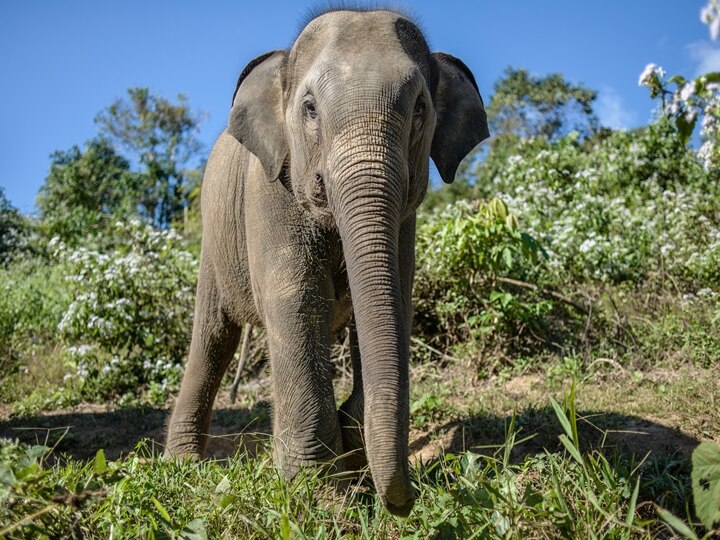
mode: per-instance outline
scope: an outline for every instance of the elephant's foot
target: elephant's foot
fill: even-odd
[[[339,408],[338,413],[341,429],[343,448],[346,467],[348,471],[360,472],[367,467],[368,463],[365,449],[362,418],[362,404],[361,399],[353,399],[352,396]]]
[[[315,435],[307,435],[303,433],[293,433],[288,429],[280,430],[275,437],[274,444],[274,461],[283,472],[286,477],[290,479],[294,477],[303,469],[308,468],[332,475],[345,472],[345,464],[341,458],[342,446],[337,427],[333,430],[319,433],[313,429]]]
[[[173,457],[186,458],[197,460],[204,458],[207,435],[198,431],[195,423],[185,422],[173,422],[171,421],[167,436],[164,457],[169,458]]]

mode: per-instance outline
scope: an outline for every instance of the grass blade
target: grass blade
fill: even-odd
[[[656,511],[660,518],[668,525],[678,533],[691,540],[698,540],[697,536],[692,529],[679,518],[670,512],[656,505]]]

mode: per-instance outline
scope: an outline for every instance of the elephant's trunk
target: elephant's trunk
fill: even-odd
[[[376,488],[388,510],[397,515],[408,515],[414,503],[414,494],[410,481],[408,467],[409,390],[408,379],[409,343],[403,309],[398,254],[398,240],[402,213],[407,195],[407,174],[399,167],[392,167],[398,161],[385,158],[369,163],[355,164],[340,168],[353,173],[332,183],[335,188],[328,194],[343,244],[361,357],[364,399],[365,444],[371,472]],[[371,155],[379,156],[377,150]]]

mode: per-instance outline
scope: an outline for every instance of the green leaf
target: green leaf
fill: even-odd
[[[290,540],[290,523],[287,514],[283,513],[281,516],[281,525],[280,530],[282,540]]]
[[[720,528],[720,446],[712,442],[703,442],[692,453],[692,488],[696,511],[698,517],[707,529],[715,529]]]
[[[692,530],[692,529],[679,518],[670,512],[656,505],[656,511],[660,518],[668,524],[674,530],[685,537],[691,540],[698,540],[697,535]]]
[[[502,254],[504,263],[508,269],[511,269],[513,264],[512,251],[508,248],[504,248]]]
[[[555,413],[563,428],[568,437],[572,439],[573,435],[571,425],[565,413],[558,403],[553,399],[555,398],[550,397],[550,401]]]
[[[163,519],[165,521],[169,524],[171,523],[171,519],[169,513],[165,508],[155,497],[151,497],[151,500]]]
[[[185,525],[178,537],[184,540],[207,540],[208,538],[205,526],[204,520],[200,518],[196,518]]]
[[[230,481],[227,476],[223,476],[223,477],[216,487],[215,492],[217,494],[224,494],[229,493],[231,489],[231,485]]]
[[[707,83],[720,83],[720,72],[711,72],[704,75],[700,77]]]
[[[679,114],[676,118],[675,122],[679,137],[682,144],[686,145],[690,138],[692,134],[696,124],[697,120],[697,116],[694,117],[692,121],[688,122],[684,114]]]
[[[226,494],[220,499],[219,503],[222,508],[225,508],[236,502],[238,498],[236,495],[230,494]]]
[[[584,462],[579,450],[572,442],[568,437],[563,434],[558,437],[562,443],[572,456],[580,465],[584,465]]]
[[[93,467],[96,474],[101,475],[105,473],[108,469],[105,456],[103,449],[99,449],[95,455]]]
[[[637,500],[639,492],[640,482],[640,477],[638,477],[636,481],[635,487],[630,500],[628,511],[626,519],[625,524],[628,528],[631,527],[633,523]]]
[[[687,81],[686,80],[683,76],[679,75],[674,75],[668,79],[668,82],[677,84],[679,88],[685,85]]]

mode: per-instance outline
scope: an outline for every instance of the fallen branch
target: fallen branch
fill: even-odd
[[[459,359],[449,355],[437,349],[430,346],[418,338],[413,337],[411,340],[414,343],[446,359],[459,362],[461,361]]]
[[[543,295],[548,296],[569,305],[584,314],[589,314],[589,309],[567,297],[555,291],[549,290],[534,284],[514,279],[502,277],[495,278],[498,282],[523,288],[535,291]]]

